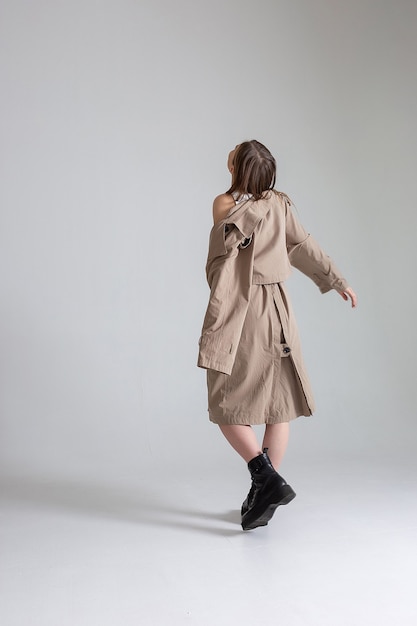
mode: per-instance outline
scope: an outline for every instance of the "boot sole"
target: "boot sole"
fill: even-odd
[[[279,491],[274,492],[262,505],[248,511],[242,518],[242,530],[250,530],[258,527],[267,525],[274,514],[277,507],[281,505],[285,505],[292,501],[295,498],[296,494],[292,488],[288,484],[279,488]]]

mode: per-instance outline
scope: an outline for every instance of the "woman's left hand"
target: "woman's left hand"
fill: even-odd
[[[354,309],[357,305],[357,297],[355,293],[351,287],[347,287],[343,292],[339,292],[339,293],[345,301],[351,300],[351,305]]]

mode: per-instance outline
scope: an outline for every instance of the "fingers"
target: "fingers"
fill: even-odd
[[[347,296],[350,298],[352,308],[355,308],[357,305],[357,297],[355,293],[352,288],[348,287],[346,290],[346,292]]]
[[[355,308],[357,305],[357,297],[355,292],[350,288],[349,289],[349,295],[351,299],[351,304],[352,308]]]
[[[349,287],[343,292],[339,292],[345,301],[348,301],[350,298],[352,308],[355,308],[357,305],[357,297],[355,293],[351,287]]]

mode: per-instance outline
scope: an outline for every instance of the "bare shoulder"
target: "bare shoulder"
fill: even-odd
[[[235,207],[235,202],[231,194],[224,193],[219,195],[214,199],[213,206],[213,219],[215,224],[222,220],[227,214],[234,205]]]

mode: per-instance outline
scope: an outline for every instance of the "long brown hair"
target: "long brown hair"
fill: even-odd
[[[238,146],[234,155],[233,164],[234,169],[232,185],[226,193],[232,194],[234,192],[247,193],[252,195],[255,200],[259,200],[266,191],[274,187],[276,179],[276,163],[274,158],[268,149],[262,144],[255,140],[249,140],[242,143]]]

